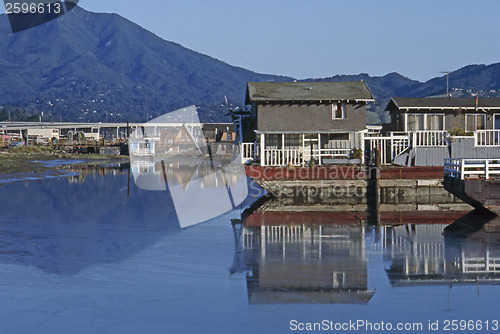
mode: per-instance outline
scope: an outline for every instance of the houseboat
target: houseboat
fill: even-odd
[[[364,81],[358,82],[248,82],[245,103],[250,112],[246,115],[238,115],[240,124],[245,128],[241,131],[242,145],[242,159],[246,162],[252,160],[261,166],[294,166],[317,165],[332,163],[346,163],[352,158],[363,159],[364,135],[368,131],[366,125],[366,105],[375,99]]]
[[[326,205],[332,210],[352,211],[379,208],[390,211],[399,210],[417,210],[458,211],[470,209],[468,205],[451,195],[442,187],[444,160],[452,158],[463,158],[500,159],[500,98],[392,98],[386,108],[391,117],[391,123],[379,128],[366,126],[366,105],[374,99],[366,82],[248,82],[245,99],[246,111],[233,115],[240,143],[242,162],[247,163],[246,174],[280,201],[279,205],[294,205],[294,210],[304,210],[313,205]],[[388,165],[381,169],[373,166]]]
[[[250,106],[246,121],[240,116],[240,122],[251,131],[253,136],[242,133],[241,149],[243,162],[253,161],[253,165],[268,166],[301,166],[358,163],[374,163],[374,152],[380,152],[380,164],[412,167],[442,167],[445,158],[478,158],[483,159],[500,157],[500,98],[416,98],[392,97],[385,110],[389,113],[392,122],[383,125],[383,129],[366,125],[366,103],[374,100],[365,82],[354,82],[248,83],[245,104]]]
[[[386,142],[381,145],[385,151],[385,161],[398,165],[411,166],[443,166],[444,158],[500,158],[500,98],[480,98],[476,97],[467,98],[411,98],[395,97],[390,100],[386,108],[391,117],[391,123],[386,127],[390,130],[386,135]],[[404,143],[399,151],[395,152],[394,146]]]

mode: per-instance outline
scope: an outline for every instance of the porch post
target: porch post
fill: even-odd
[[[364,165],[365,161],[365,151],[366,147],[365,140],[365,134],[366,133],[362,132],[360,134],[360,147],[362,151],[362,153],[361,164]]]
[[[282,160],[280,164],[281,165],[287,165],[285,157],[285,134],[283,133],[281,137],[282,147]]]
[[[305,166],[305,153],[304,155],[305,149],[305,134],[302,134],[302,166]]]
[[[321,148],[321,133],[318,133],[318,165],[322,165],[322,161]]]
[[[265,135],[266,134],[262,133],[260,135],[260,156],[261,154],[260,160],[261,166],[265,166],[267,157],[266,158],[265,141]]]

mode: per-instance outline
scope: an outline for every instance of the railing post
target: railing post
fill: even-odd
[[[365,133],[362,132],[360,137],[361,141],[361,142],[362,156],[361,162],[364,166],[365,162],[365,154],[366,146],[365,137]]]
[[[261,166],[265,166],[266,164],[267,154],[265,144],[265,135],[263,132],[260,136],[260,141],[261,159]]]
[[[488,180],[489,178],[489,161],[487,158],[485,161],[485,179]]]
[[[465,171],[465,160],[463,159],[461,159],[460,166],[460,171],[461,175],[460,176],[461,180],[464,180],[465,178],[465,173],[464,175]]]
[[[285,157],[285,134],[283,133],[281,137],[282,151],[282,160],[280,164],[281,165],[287,165]]]
[[[390,137],[391,137],[390,141],[391,140],[390,144],[391,148],[391,162],[395,161],[394,160],[394,143],[393,134],[392,131]]]

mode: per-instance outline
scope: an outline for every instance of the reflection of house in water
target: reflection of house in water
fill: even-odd
[[[191,160],[175,161],[162,161],[158,162],[147,160],[135,160],[131,162],[131,170],[139,186],[143,180],[148,180],[155,183],[166,191],[166,182],[172,185],[181,185],[185,188],[188,187],[189,183],[198,180],[202,188],[218,187],[222,186],[226,187],[226,183],[231,184],[239,182],[241,175],[237,173],[231,173],[231,168],[227,167],[224,170],[224,177],[208,177],[221,170],[222,166],[213,166],[210,160],[196,159]]]
[[[201,149],[204,144],[204,138],[202,135],[201,124],[153,124],[146,124],[141,128],[136,129],[132,134],[129,140],[130,147],[129,148],[130,154],[134,156],[150,156],[160,154],[188,154],[190,153],[199,154]]]
[[[248,194],[248,188],[246,176],[240,163],[223,164],[223,159],[215,161],[208,159],[186,159],[181,160],[167,159],[156,162],[151,160],[131,160],[131,168],[136,186],[145,190],[164,191],[168,190],[171,195],[181,227],[187,227],[211,219],[234,209],[244,201]]]
[[[132,134],[129,140],[129,151],[132,156],[176,155],[192,155],[207,154],[206,148],[207,144],[211,147],[213,153],[222,154],[233,154],[234,144],[234,126],[229,124],[215,124],[185,123],[181,124],[171,123],[162,124],[158,123],[146,123],[142,127],[138,127]]]
[[[247,273],[247,287],[250,304],[295,303],[332,303],[367,304],[375,292],[368,289],[367,261],[365,257],[365,249],[364,228],[359,225],[314,224],[314,213],[293,214],[295,221],[287,215],[274,214],[266,216],[256,214],[248,217],[244,226],[238,231],[235,224],[237,251],[231,273]]]
[[[500,246],[493,246],[489,243],[478,242],[477,236],[486,233],[481,230],[464,239],[452,236],[446,236],[445,225],[438,225],[419,224],[415,225],[383,226],[383,237],[385,249],[385,260],[390,263],[386,270],[387,274],[393,285],[397,286],[427,284],[443,284],[475,282],[500,282]]]

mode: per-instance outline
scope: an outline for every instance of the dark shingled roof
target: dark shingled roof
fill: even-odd
[[[248,82],[245,103],[250,104],[253,102],[278,102],[301,101],[315,102],[324,101],[343,101],[347,100],[370,101],[374,101],[373,96],[368,87],[364,81],[359,81],[355,82]]]
[[[404,109],[460,109],[458,108],[467,109],[476,109],[476,97],[468,98],[415,98],[393,97],[390,101],[385,110]],[[478,109],[500,109],[500,98],[484,98],[478,97]]]

